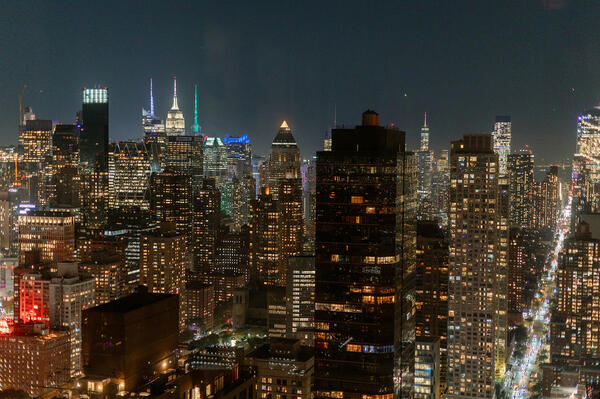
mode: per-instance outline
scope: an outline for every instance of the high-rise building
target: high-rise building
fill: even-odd
[[[442,150],[436,160],[436,163],[432,179],[431,193],[433,218],[439,222],[443,226],[448,226],[448,202],[449,172],[449,154],[448,150]]]
[[[75,124],[70,125],[57,124],[52,137],[52,161],[50,167],[50,171],[48,193],[48,204],[51,209],[57,208],[78,210],[80,203],[79,143],[80,126]]]
[[[518,321],[520,315],[525,310],[525,306],[523,294],[524,290],[524,279],[525,269],[527,265],[527,257],[525,248],[523,232],[520,228],[514,227],[510,229],[508,261],[508,310],[511,314],[516,315]]]
[[[303,237],[304,223],[302,207],[302,187],[300,178],[292,179],[283,178],[279,181],[278,188],[279,198],[277,202],[278,211],[279,235],[278,233],[279,241],[278,245],[279,253],[278,259],[279,263],[278,280],[280,285],[285,285],[288,257],[300,255],[303,249]]]
[[[300,152],[291,130],[286,121],[283,121],[276,136],[273,140],[271,148],[271,152],[268,164],[268,186],[272,195],[275,200],[279,199],[279,182],[284,179],[301,179],[300,166]]]
[[[418,203],[418,218],[421,220],[429,220],[433,217],[432,200],[432,182],[433,172],[434,154],[429,148],[429,128],[427,125],[427,115],[425,112],[424,120],[424,124],[421,130],[420,150],[417,153],[418,185],[417,189]]]
[[[498,156],[494,151],[491,135],[465,135],[462,140],[452,142],[451,149],[449,208],[450,245],[448,299],[448,388],[447,393],[449,398],[493,398],[495,378],[495,337],[496,303],[495,299],[496,259],[498,248],[498,215],[497,210],[498,194]]]
[[[551,324],[550,357],[553,364],[578,368],[586,366],[597,366],[600,353],[600,240],[591,233],[599,227],[582,221],[578,225],[576,231],[564,241],[564,249],[559,253],[556,279],[558,288],[556,309],[552,314]]]
[[[508,164],[507,158],[510,153],[511,149],[512,121],[510,116],[497,116],[492,135],[494,152],[498,155],[499,161],[499,175],[504,177],[508,172]]]
[[[294,256],[288,258],[286,281],[286,334],[287,338],[298,339],[305,345],[314,346],[314,316],[315,294],[314,290],[315,286],[315,256]]]
[[[202,136],[195,136],[182,135],[178,136],[170,136],[166,139],[164,152],[162,160],[163,162],[163,169],[166,171],[173,171],[190,176],[192,180],[192,187],[197,188],[201,183],[203,172],[203,140]]]
[[[13,331],[6,333],[0,333],[0,385],[0,390],[21,390],[33,397],[39,397],[65,385],[71,380],[70,371],[70,341],[68,331],[51,331],[43,324],[28,324],[26,325],[16,325]]]
[[[94,305],[97,306],[125,296],[128,291],[127,271],[123,265],[122,258],[120,255],[106,250],[92,251],[90,258],[81,262],[80,267],[83,272],[93,277],[94,281]]]
[[[183,320],[185,326],[194,326],[204,331],[212,330],[214,323],[215,293],[213,285],[203,283],[199,281],[186,282],[184,292],[181,294],[180,311],[183,314],[179,317]]]
[[[234,176],[240,179],[244,177],[252,175],[252,167],[251,163],[252,155],[252,149],[249,138],[246,134],[239,136],[234,136],[226,135],[223,140],[226,149],[228,169],[228,173],[230,176]]]
[[[165,131],[167,136],[185,135],[185,119],[183,114],[178,105],[177,94],[177,90],[176,77],[174,77],[173,80],[174,87],[173,92],[173,101],[171,109],[168,111],[165,123]]]
[[[225,272],[233,272],[239,274],[243,274],[247,283],[249,280],[250,269],[249,271],[250,245],[250,238],[249,227],[245,226],[239,231],[233,231],[226,226],[221,226],[218,236],[216,251],[216,261],[212,271]]]
[[[90,277],[80,277],[78,274],[78,263],[63,263],[58,265],[58,275],[51,277],[49,288],[49,308],[50,326],[55,329],[67,328],[70,332],[69,336],[70,340],[71,377],[78,377],[81,373],[81,367],[82,361],[81,357],[82,339],[81,335],[82,317],[82,311],[87,308],[92,307],[94,303],[94,279]]]
[[[150,78],[150,104],[149,102],[150,109],[148,110],[142,108],[142,124],[144,135],[144,141],[147,142],[157,143],[161,144],[164,143],[165,137],[165,126],[162,120],[156,117],[154,107],[153,86],[152,82],[152,78]]]
[[[150,178],[150,206],[153,222],[157,224],[166,223],[174,223],[175,231],[185,236],[190,240],[193,228],[192,207],[192,194],[191,177],[174,171],[166,171],[161,173],[153,173]]]
[[[281,282],[279,255],[280,257],[279,246],[279,221],[278,202],[274,200],[268,187],[262,190],[257,199],[251,202],[251,214],[250,225],[251,245],[250,249],[251,269],[251,274],[257,277],[258,280],[268,285],[277,285]]]
[[[235,178],[231,180],[232,188],[232,197],[230,213],[233,223],[233,229],[237,231],[241,230],[243,226],[249,224],[250,214],[250,204],[256,197],[256,183],[252,175],[248,175],[240,179]],[[227,208],[223,210],[227,213]]]
[[[361,397],[391,398],[395,397],[410,398],[414,395],[415,320],[414,287],[416,231],[416,161],[414,154],[405,152],[405,133],[399,130],[380,126],[378,113],[368,110],[362,115],[362,124],[352,129],[339,128],[332,131],[332,151],[317,152],[315,315],[315,381],[316,397],[354,398]]]
[[[437,337],[439,342],[436,347],[439,351],[439,374],[436,380],[439,385],[438,389],[444,389],[446,385],[447,355],[447,326],[448,304],[448,259],[449,253],[448,242],[443,231],[435,221],[420,221],[417,226],[415,289],[415,299],[416,311],[415,318],[417,339],[428,337]],[[418,395],[418,390],[414,393]]]
[[[151,171],[150,162],[150,155],[146,144],[142,142],[118,142],[109,144],[109,208],[138,207],[141,209],[149,209],[149,199],[148,188]]]
[[[182,292],[185,284],[185,278],[186,270],[191,270],[191,257],[187,250],[187,237],[166,228],[162,228],[153,232],[144,233],[141,237],[140,274],[140,284],[148,287],[149,292],[158,293],[178,294]]]
[[[304,216],[304,230],[305,250],[311,253],[314,252],[315,229],[316,213],[315,205],[316,187],[316,170],[315,159],[308,160],[304,160],[301,167],[302,183],[303,206]]]
[[[52,137],[54,129],[52,120],[44,120],[34,119],[25,121],[24,125],[20,130],[19,145],[22,167],[31,172],[43,170],[45,165],[51,160],[52,141]]]
[[[415,349],[415,399],[439,399],[441,391],[441,369],[443,366],[440,355],[440,338],[433,336],[422,336],[416,338]]]
[[[205,177],[215,179],[218,188],[221,190],[228,176],[227,170],[228,166],[227,153],[226,148],[221,138],[205,136],[204,139],[203,167],[203,172]]]
[[[558,166],[550,166],[546,174],[545,178],[541,183],[541,196],[542,200],[541,207],[541,225],[547,228],[552,228],[556,225],[561,206],[561,184],[558,175]]]
[[[33,260],[37,263],[55,264],[59,262],[71,261],[75,259],[75,223],[74,216],[68,213],[60,212],[38,211],[33,211],[28,214],[19,216],[18,223],[19,232],[18,236],[19,244],[19,266],[32,265],[28,262],[28,258]]]
[[[24,323],[35,322],[44,323],[48,327],[50,323],[50,281],[43,278],[41,274],[37,273],[23,274],[19,280],[19,320]]]
[[[510,189],[510,222],[511,226],[526,228],[531,226],[533,218],[533,198],[535,181],[534,180],[534,156],[532,151],[528,148],[524,148],[516,152],[508,155],[508,174]]]
[[[79,146],[80,150],[82,215],[83,231],[99,230],[106,222],[106,211],[108,204],[108,157],[109,117],[108,88],[84,89],[83,92],[82,117],[83,124],[80,134]]]
[[[216,267],[217,255],[218,236],[220,225],[220,193],[216,186],[215,179],[207,178],[203,180],[202,185],[194,194],[193,207],[193,237],[194,271],[197,273],[206,274],[212,271]]]
[[[510,223],[510,209],[511,203],[509,179],[506,175],[498,177],[498,197],[496,209],[497,219],[497,225],[496,229],[497,239],[497,245],[495,255],[495,289],[494,296],[496,313],[494,322],[495,334],[495,370],[496,380],[501,380],[504,376],[506,369],[508,335],[508,269],[509,243],[510,235],[509,231]]]

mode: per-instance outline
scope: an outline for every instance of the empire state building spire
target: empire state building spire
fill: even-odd
[[[172,110],[179,110],[178,106],[177,97],[177,87],[176,76],[173,77],[174,81],[174,88],[173,101]]]

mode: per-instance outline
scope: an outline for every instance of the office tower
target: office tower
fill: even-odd
[[[190,136],[183,135],[179,136],[168,136],[165,143],[165,148],[163,156],[163,169],[166,171],[173,171],[191,176],[192,181],[192,185],[195,189],[200,185],[203,174],[203,140],[202,136]]]
[[[448,301],[448,398],[494,398],[495,354],[495,333],[496,305],[495,297],[496,259],[498,248],[498,216],[497,212],[498,192],[498,156],[494,152],[491,135],[465,135],[462,140],[451,142],[449,208],[450,243]]]
[[[246,134],[239,136],[234,136],[226,135],[223,140],[226,150],[228,174],[236,177],[240,179],[244,177],[252,175],[252,166],[251,162],[252,158],[252,149],[249,138]]]
[[[268,285],[277,285],[281,281],[279,257],[280,254],[279,249],[279,219],[278,204],[269,193],[268,187],[261,191],[257,199],[251,202],[251,217],[250,222],[251,246],[250,250],[251,268],[251,273],[258,278],[259,281]]]
[[[420,148],[417,154],[418,184],[417,190],[418,202],[418,218],[421,220],[430,220],[433,216],[431,192],[432,184],[433,170],[434,154],[429,148],[429,128],[427,125],[427,115],[425,112],[424,120],[424,124],[421,130]]]
[[[228,226],[221,226],[217,239],[216,254],[216,261],[213,270],[221,272],[233,272],[244,275],[247,284],[249,280],[250,236],[249,227],[245,226],[239,231],[232,231]]]
[[[106,210],[108,203],[108,159],[109,115],[108,88],[83,89],[82,117],[83,123],[79,139],[81,178],[81,206],[83,231],[99,230],[106,222]]]
[[[509,179],[506,175],[498,177],[498,198],[496,210],[497,216],[497,243],[496,252],[494,255],[496,261],[495,266],[495,290],[494,295],[496,316],[494,321],[495,335],[495,368],[496,380],[502,379],[506,371],[506,367],[508,338],[508,322],[507,318],[508,312],[508,266],[510,214],[511,201]]]
[[[69,333],[65,331],[51,331],[42,324],[29,324],[27,325],[16,325],[14,329],[7,334],[0,334],[0,386],[0,390],[8,390],[12,389],[25,391],[27,395],[34,397],[40,397],[58,387],[64,386],[71,380],[69,371],[70,365],[70,356]]]
[[[177,233],[173,230],[169,230],[167,226],[163,226],[163,228],[155,231],[142,234],[140,246],[141,250],[140,261],[140,284],[148,287],[148,291],[152,293],[158,293],[179,294],[184,289],[186,270],[191,270],[191,257],[187,251],[187,237]]]
[[[70,349],[71,369],[70,373],[71,377],[78,377],[81,373],[81,366],[82,362],[81,355],[82,339],[81,335],[82,317],[82,310],[93,306],[94,302],[94,279],[90,277],[83,278],[78,275],[78,263],[62,263],[58,265],[58,275],[51,277],[49,288],[49,314],[51,328],[58,329],[64,328],[70,330]]]
[[[88,259],[82,261],[80,265],[81,271],[93,277],[94,281],[94,305],[97,306],[119,298],[125,295],[128,291],[127,271],[123,265],[122,258],[119,254],[105,250],[97,250],[92,252]]]
[[[314,290],[315,286],[315,256],[294,256],[288,258],[288,262],[286,278],[286,334],[287,338],[296,339],[300,340],[304,345],[314,346],[314,316],[315,294]]]
[[[397,397],[411,398],[414,391],[415,322],[414,287],[416,226],[416,161],[414,154],[405,152],[405,133],[396,129],[379,126],[379,115],[369,110],[362,115],[362,124],[352,129],[339,128],[332,131],[332,151],[317,152],[315,315],[315,381],[316,397],[352,398],[361,396],[387,398]]]
[[[509,179],[511,203],[510,212],[510,222],[511,226],[527,228],[525,227],[530,227],[532,221],[533,213],[532,203],[534,186],[534,156],[532,152],[529,148],[523,148],[517,152],[513,153],[508,156],[508,175]]]
[[[52,142],[52,137],[54,128],[52,120],[45,120],[33,119],[31,120],[26,120],[20,131],[19,144],[21,167],[30,172],[42,171],[51,158]]]
[[[166,223],[174,223],[175,231],[191,240],[191,234],[193,229],[192,206],[192,192],[191,179],[189,175],[184,175],[174,171],[167,171],[160,173],[152,173],[150,180],[150,206],[153,222],[157,224]]]
[[[165,123],[165,131],[167,136],[176,136],[185,134],[185,120],[182,111],[178,108],[176,78],[175,76],[173,79],[174,88],[173,95],[173,101],[171,109],[168,111]]]
[[[213,271],[204,276],[204,281],[210,284],[214,287],[215,303],[218,304],[229,301],[233,297],[236,290],[247,286],[246,276],[241,273],[229,270],[224,271]]]
[[[248,354],[245,362],[256,370],[257,397],[267,397],[276,392],[293,396],[297,399],[312,399],[312,380],[315,373],[314,365],[315,359],[311,348],[301,345],[300,340],[282,339],[272,339],[267,343]]]
[[[193,205],[193,238],[194,272],[202,274],[207,274],[215,268],[216,264],[218,235],[220,224],[220,193],[216,186],[215,180],[207,178],[203,180],[202,185],[194,194]]]
[[[302,203],[304,222],[304,253],[314,253],[315,228],[316,212],[315,214],[316,190],[316,170],[315,157],[312,158],[314,159],[304,160],[301,166],[302,186]]]
[[[227,178],[227,152],[223,141],[217,137],[211,137],[205,136],[204,139],[203,168],[204,177],[216,179],[217,188],[221,189]]]
[[[28,256],[32,256],[36,263],[40,263],[55,264],[59,262],[71,261],[75,259],[75,222],[74,218],[71,214],[62,212],[33,211],[28,214],[19,216],[18,222],[19,262],[19,266],[32,265],[28,261]]]
[[[140,238],[141,234],[152,230],[156,227],[152,220],[150,210],[143,210],[137,207],[126,207],[118,209],[111,209],[109,216],[109,224],[110,228],[105,231],[106,236],[121,238],[127,243],[124,249],[125,269],[127,273],[127,284],[130,291],[139,285]]]
[[[199,281],[191,281],[185,283],[185,288],[181,296],[180,309],[183,313],[181,317],[184,321],[185,326],[192,326],[198,328],[202,331],[207,331],[212,330],[214,323],[215,293],[213,285],[203,283]]]
[[[439,375],[435,380],[439,384],[438,389],[444,389],[446,385],[447,357],[447,326],[448,304],[448,261],[449,253],[448,242],[443,231],[435,221],[419,221],[417,225],[416,258],[415,289],[415,298],[416,312],[415,317],[417,344],[421,338],[429,338],[434,337],[438,339],[436,348],[439,349]],[[415,395],[419,393],[416,389]]]
[[[278,185],[279,200],[277,201],[279,230],[279,245],[278,243],[279,254],[278,281],[280,285],[285,285],[286,275],[287,261],[289,257],[301,255],[303,247],[303,235],[304,221],[302,207],[302,187],[300,178],[290,179],[284,178],[279,180]]]
[[[523,292],[525,288],[524,285],[524,276],[527,265],[527,258],[523,233],[520,228],[514,227],[510,229],[508,261],[508,311],[516,318],[516,322],[521,322],[521,315],[525,308]]]
[[[498,155],[499,161],[499,175],[504,177],[508,172],[508,162],[507,158],[511,150],[511,139],[512,125],[510,116],[497,116],[492,135],[494,152]]]
[[[248,175],[239,179],[235,178],[231,181],[232,185],[232,196],[231,211],[230,215],[232,219],[234,230],[238,231],[245,225],[249,225],[250,213],[250,202],[256,198],[256,183],[252,175]]]
[[[435,336],[422,336],[416,338],[415,349],[415,393],[414,397],[417,399],[437,399],[441,398],[440,394],[441,390],[440,373],[442,366],[440,354],[440,338]]]
[[[286,121],[283,121],[276,136],[273,140],[271,148],[271,152],[268,164],[268,183],[267,183],[274,200],[277,200],[279,196],[279,182],[283,179],[301,179],[300,168],[300,153],[295,139]]]
[[[143,209],[149,209],[149,201],[148,188],[151,171],[150,162],[150,156],[146,144],[142,142],[123,142],[109,143],[109,208],[136,207]]]
[[[69,125],[57,124],[52,137],[52,161],[50,166],[50,170],[48,193],[48,204],[51,209],[70,209],[77,210],[80,204],[79,142],[80,130],[80,126],[75,124]]]
[[[50,281],[43,278],[41,274],[37,273],[23,274],[19,280],[19,320],[24,323],[33,322],[43,323],[48,327],[50,322]]]
[[[266,288],[267,306],[267,334],[268,338],[284,338],[286,335],[286,325],[287,321],[286,310],[286,287],[279,285],[274,285]]]
[[[443,226],[448,226],[448,192],[450,176],[449,173],[449,154],[448,150],[442,150],[436,160],[432,181],[431,193],[433,218],[439,222]]]
[[[142,108],[142,124],[144,136],[144,141],[149,142],[162,144],[165,140],[165,126],[162,120],[156,117],[154,109],[153,87],[152,82],[152,78],[150,78],[150,109],[148,110]]]
[[[100,379],[101,385],[104,379],[111,378],[122,390],[134,391],[169,368],[174,367],[178,335],[178,299],[176,295],[166,294],[152,294],[141,288],[127,296],[111,302],[85,310],[83,316],[83,364],[86,376],[93,376]],[[117,345],[119,342],[128,344]]]

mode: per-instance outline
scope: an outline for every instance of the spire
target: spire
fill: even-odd
[[[286,121],[284,120],[281,125],[280,128],[281,129],[283,129],[290,130],[290,129]]]
[[[427,112],[425,112],[424,115],[424,127],[427,127]]]
[[[200,128],[198,124],[198,118],[197,99],[197,84],[195,85],[194,100],[194,117],[193,132],[198,135]]]
[[[153,91],[153,87],[152,78],[150,78],[150,115],[154,116],[154,108]]]
[[[173,100],[173,104],[171,109],[174,110],[179,110],[177,101],[176,84],[176,76],[173,77],[174,81],[174,91]]]

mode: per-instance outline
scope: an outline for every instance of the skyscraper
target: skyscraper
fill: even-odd
[[[145,210],[149,209],[149,201],[148,188],[151,171],[150,162],[150,156],[146,144],[142,142],[131,142],[124,141],[109,144],[109,208],[138,207]]]
[[[508,156],[508,173],[511,199],[510,204],[510,222],[511,226],[526,228],[532,226],[533,216],[533,198],[535,185],[534,176],[534,156],[531,150],[526,147]]]
[[[511,147],[511,143],[512,125],[510,116],[497,116],[492,135],[493,137],[493,144],[494,152],[499,156],[499,175],[502,176],[507,174],[507,158],[510,153]]]
[[[417,228],[416,271],[415,275],[416,329],[417,340],[423,337],[437,337],[440,343],[436,346],[438,350],[440,375],[436,381],[440,385],[437,389],[446,387],[447,355],[447,330],[448,308],[448,261],[449,251],[447,239],[437,223],[433,221],[418,221]]]
[[[80,147],[82,218],[83,227],[85,231],[97,230],[106,223],[106,211],[108,203],[108,155],[109,119],[108,88],[84,89],[82,111],[83,126],[80,135],[79,145]]]
[[[43,263],[55,265],[59,262],[71,261],[75,259],[75,222],[74,218],[71,214],[62,212],[33,211],[28,214],[19,216],[18,224],[19,232],[19,266],[30,266],[28,259],[31,254],[37,263]]]
[[[201,187],[194,192],[193,203],[193,236],[194,272],[201,274],[207,274],[211,272],[216,265],[218,239],[218,235],[220,224],[220,193],[216,186],[215,179],[206,178],[202,182]]]
[[[182,112],[179,108],[177,98],[177,90],[176,77],[173,78],[174,85],[173,98],[172,108],[168,111],[165,124],[165,131],[167,136],[185,135],[185,121],[184,116]]]
[[[57,124],[52,139],[52,162],[50,167],[50,171],[48,193],[48,204],[51,209],[60,208],[77,210],[80,205],[80,184],[79,161],[79,143],[80,125],[71,124]]]
[[[226,135],[223,140],[226,149],[228,169],[228,173],[230,176],[234,176],[240,179],[244,177],[252,175],[252,166],[251,162],[252,158],[252,149],[249,137],[245,134],[237,137]]]
[[[158,119],[155,114],[154,107],[153,87],[152,82],[152,78],[150,78],[150,109],[148,110],[142,108],[142,125],[144,133],[144,140],[148,142],[159,143],[164,143],[165,135],[165,126],[162,120]]]
[[[315,316],[315,383],[316,397],[355,398],[411,398],[414,390],[415,323],[414,316],[415,307],[414,300],[416,193],[416,161],[413,154],[405,152],[405,133],[399,130],[380,126],[378,113],[368,110],[362,115],[362,124],[352,129],[338,128],[332,130],[332,151],[317,152]]]
[[[314,337],[315,271],[315,256],[293,256],[288,259],[286,279],[286,315],[287,321],[286,334],[288,338],[297,339],[307,345],[314,346]]]
[[[273,195],[273,199],[277,200],[279,196],[279,181],[283,179],[298,179],[301,177],[300,170],[300,152],[291,130],[286,121],[283,121],[276,136],[273,140],[271,148],[271,152],[268,165],[268,185],[270,189],[270,194]]]
[[[496,308],[495,294],[498,218],[497,210],[498,194],[498,155],[494,153],[491,135],[465,135],[462,139],[451,143],[450,200],[449,210],[450,242],[448,301],[448,398],[494,398],[495,356],[495,330]]]
[[[21,129],[19,139],[19,143],[22,166],[29,171],[41,171],[51,158],[52,140],[52,136],[54,129],[52,120],[44,120],[34,119],[32,120],[26,120],[24,125]]]
[[[286,279],[286,271],[288,260],[291,256],[297,256],[302,254],[303,242],[304,222],[302,208],[302,188],[301,179],[297,178],[295,179],[281,179],[278,186],[279,198],[277,202],[278,211],[279,235],[279,241],[278,245],[279,253],[279,272],[279,285],[285,285]]]
[[[252,274],[257,277],[259,281],[263,282],[268,285],[277,285],[281,281],[279,257],[279,214],[277,201],[274,200],[268,187],[263,189],[256,199],[251,202],[251,211],[250,226],[251,241],[250,254]]]
[[[424,120],[424,124],[421,130],[421,134],[420,149],[417,154],[418,184],[417,190],[418,200],[418,218],[421,220],[429,220],[433,217],[432,202],[432,181],[434,157],[433,153],[429,148],[429,128],[427,125],[427,113],[425,113]]]
[[[175,172],[168,171],[161,173],[152,173],[150,180],[150,208],[153,220],[157,225],[163,223],[173,223],[175,231],[185,236],[191,241],[193,227],[192,220],[192,193],[191,178],[187,175],[182,174]]]
[[[195,189],[200,186],[203,175],[203,140],[202,136],[179,135],[181,136],[171,136],[167,137],[164,146],[164,153],[162,158],[164,171],[173,171],[190,176],[192,180],[192,184]]]
[[[227,173],[227,154],[225,146],[221,138],[205,136],[204,139],[203,168],[204,177],[216,179],[215,180],[217,187],[221,190],[228,176]]]

